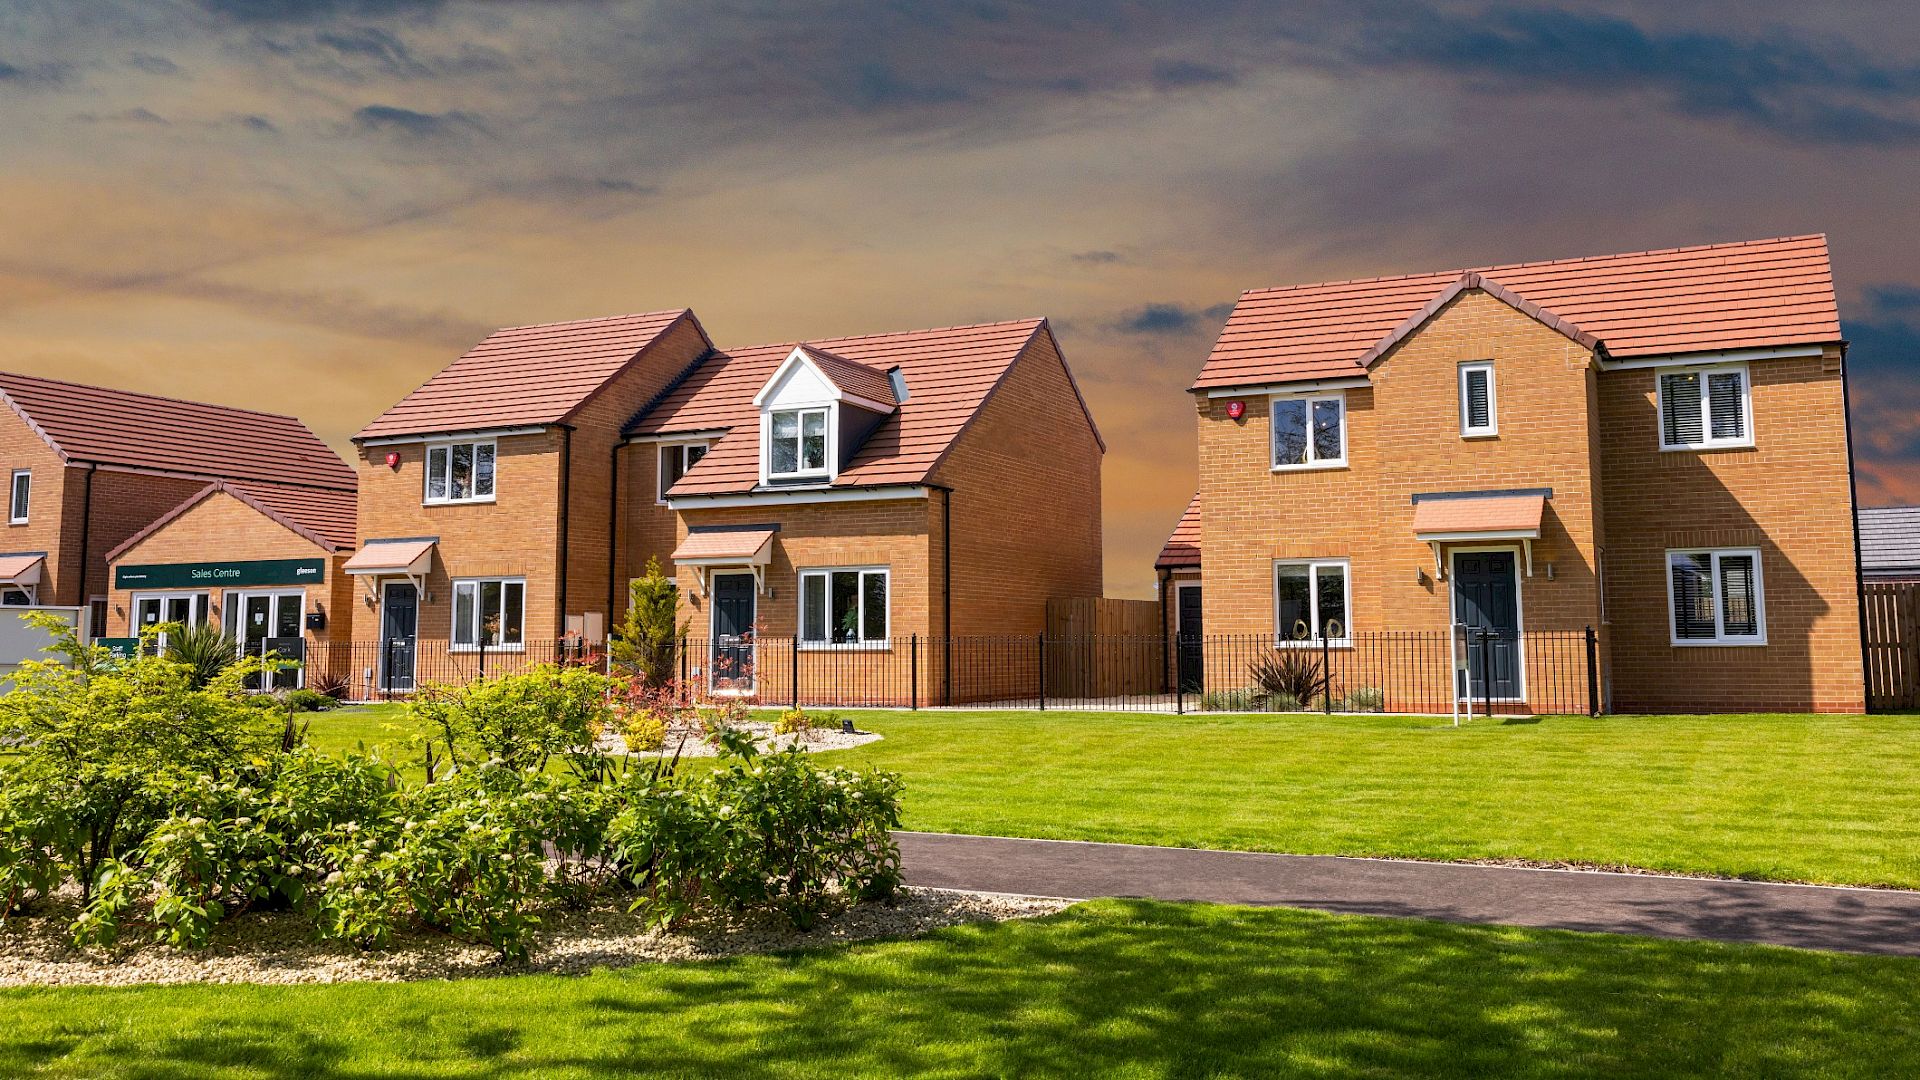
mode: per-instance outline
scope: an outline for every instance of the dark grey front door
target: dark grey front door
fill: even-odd
[[[388,693],[410,691],[414,688],[418,596],[416,587],[411,582],[387,582],[383,592],[381,685]]]
[[[1184,693],[1197,693],[1203,690],[1204,656],[1202,610],[1202,588],[1198,586],[1176,587],[1176,622],[1178,638],[1177,663],[1179,690]]]
[[[1469,628],[1468,677],[1472,698],[1517,699],[1521,696],[1519,664],[1520,655],[1519,604],[1515,552],[1509,551],[1457,552],[1453,554],[1454,614],[1456,622]]]
[[[750,693],[754,688],[754,634],[756,583],[753,573],[714,574],[712,581],[713,629],[711,689]]]

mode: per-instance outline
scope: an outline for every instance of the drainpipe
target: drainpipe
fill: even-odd
[[[618,535],[620,521],[618,512],[620,488],[619,483],[619,468],[622,450],[627,445],[624,438],[616,438],[610,449],[610,477],[608,523],[607,592],[606,596],[605,629],[610,638],[613,624],[617,594],[616,585],[619,546]]]
[[[78,592],[77,605],[90,608],[88,590],[89,552],[91,513],[91,501],[93,481],[97,468],[89,465],[86,470],[83,486],[83,509],[80,536],[80,564],[78,576]],[[94,627],[90,631],[98,636],[104,636],[104,627]]]
[[[1848,342],[1842,341],[1840,345],[1841,361],[1840,365],[1848,465],[1850,511],[1852,520],[1855,562],[1856,596],[1860,651],[1863,664],[1862,677],[1863,708],[1865,705],[1868,628],[1864,584],[1864,572],[1860,551],[1860,532],[1854,445],[1852,433],[1849,380],[1846,365]]]
[[[569,554],[571,447],[572,425],[558,425],[562,436],[558,499],[559,511],[558,534],[558,556],[556,574],[556,640],[564,637],[566,626],[567,589]]]
[[[943,686],[944,704],[952,705],[952,682],[954,645],[952,630],[952,524],[951,501],[953,492],[951,488],[941,488],[943,509],[943,632],[946,642],[943,652],[944,679]]]

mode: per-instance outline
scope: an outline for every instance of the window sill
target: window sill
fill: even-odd
[[[430,507],[460,506],[493,504],[497,499],[493,496],[479,498],[454,500],[450,499],[432,500],[423,500],[422,507]]]
[[[1746,647],[1762,647],[1768,643],[1764,638],[1706,639],[1670,640],[1673,648],[1727,647],[1737,648]]]
[[[1347,461],[1343,459],[1338,461],[1275,465],[1270,467],[1270,471],[1275,473],[1292,472],[1327,471],[1344,470],[1349,467]]]
[[[1464,440],[1473,440],[1494,439],[1499,437],[1499,433],[1496,429],[1495,430],[1483,431],[1462,432],[1460,437]]]
[[[29,519],[9,519],[7,524],[11,526],[19,526],[29,524]]]
[[[1276,639],[1274,646],[1277,649],[1291,649],[1300,650],[1321,648],[1324,642],[1320,639],[1299,640],[1295,639]],[[1324,644],[1327,649],[1349,650],[1353,648],[1352,639],[1325,639]]]
[[[1751,440],[1735,442],[1711,443],[1689,445],[1662,445],[1660,448],[1663,453],[1701,453],[1732,450],[1755,450],[1755,443]]]
[[[802,641],[797,645],[800,652],[885,652],[893,650],[890,642],[852,643],[823,643]]]
[[[499,644],[486,646],[484,651],[488,653],[525,653],[525,644]],[[450,645],[447,650],[449,654],[477,654],[482,651],[481,647],[474,645]]]

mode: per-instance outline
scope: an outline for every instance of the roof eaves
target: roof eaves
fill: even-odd
[[[29,428],[46,443],[49,448],[60,458],[63,464],[73,464],[73,459],[44,428],[39,425],[25,409],[16,402],[10,394],[0,389],[0,397]]]
[[[1576,324],[1525,298],[1479,272],[1467,272],[1443,288],[1426,304],[1383,337],[1355,361],[1362,370],[1369,369],[1388,352],[1415,332],[1461,294],[1478,289],[1596,353],[1604,353],[1604,344],[1595,336],[1579,328]]]

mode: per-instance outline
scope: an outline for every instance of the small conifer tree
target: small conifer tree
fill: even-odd
[[[657,558],[650,558],[644,576],[631,581],[628,608],[610,646],[614,661],[638,677],[645,686],[658,687],[667,684],[675,675],[676,652],[687,633],[687,624],[678,621],[678,593],[673,581],[664,574]]]

